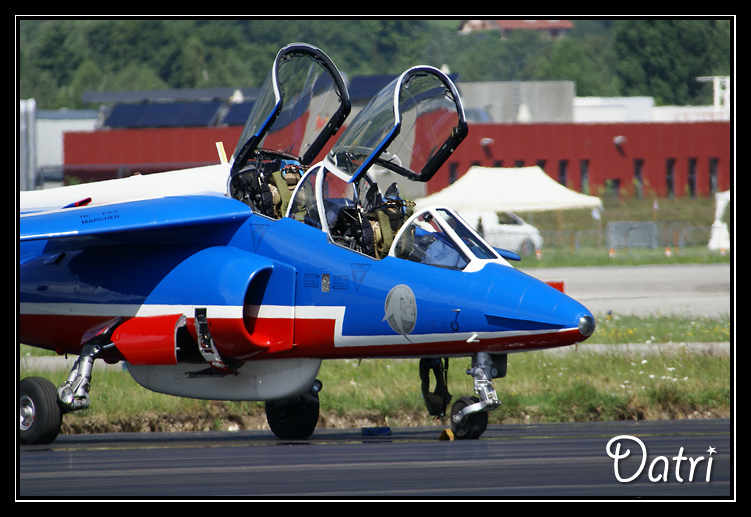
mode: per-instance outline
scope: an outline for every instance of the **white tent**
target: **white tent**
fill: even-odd
[[[730,191],[715,193],[716,203],[716,213],[715,220],[711,228],[711,233],[708,248],[711,250],[726,250],[730,249],[731,245],[728,227],[722,220],[726,209],[730,201]]]
[[[539,166],[515,168],[489,168],[473,166],[465,175],[448,187],[430,196],[416,200],[417,209],[435,205],[444,205],[457,211],[531,212],[536,211],[575,209],[579,208],[602,209],[600,198],[582,194],[567,188],[551,178]]]

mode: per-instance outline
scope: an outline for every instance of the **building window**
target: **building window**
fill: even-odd
[[[589,160],[580,160],[580,191],[584,194],[589,195],[589,185],[588,174]]]
[[[687,187],[689,196],[694,198],[696,194],[696,158],[688,158],[688,182]]]
[[[674,172],[675,158],[666,158],[666,182],[667,196],[671,198],[674,197]]]
[[[643,199],[643,176],[642,172],[643,168],[643,159],[635,158],[634,161],[634,181],[635,195],[637,199]]]
[[[514,165],[514,167],[524,167],[524,160],[515,160]]]
[[[495,161],[493,166],[498,168],[503,167],[503,160],[497,160]]]
[[[536,165],[542,169],[543,171],[545,170],[546,160],[542,159],[536,161]]]
[[[709,159],[709,186],[710,194],[715,194],[718,190],[718,158],[713,157]]]
[[[619,200],[620,184],[620,179],[605,179],[605,187],[604,194],[605,196],[614,200]]]
[[[560,160],[559,163],[558,180],[561,185],[566,186],[567,182],[567,170],[568,160]]]

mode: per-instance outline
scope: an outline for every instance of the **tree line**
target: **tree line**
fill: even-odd
[[[287,43],[303,41],[320,47],[346,76],[397,74],[416,64],[446,66],[463,81],[575,80],[576,96],[653,96],[657,105],[691,105],[712,104],[712,86],[695,80],[699,76],[730,75],[733,51],[733,27],[729,19],[572,20],[575,27],[566,37],[554,40],[540,36],[536,31],[513,31],[503,40],[496,30],[462,34],[458,30],[460,20],[372,19],[331,19],[163,20],[147,19],[17,19],[17,74],[20,99],[35,98],[39,109],[90,108],[82,100],[83,91],[100,91],[261,86],[279,49]]]

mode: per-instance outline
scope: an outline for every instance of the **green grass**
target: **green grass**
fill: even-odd
[[[728,416],[730,404],[730,357],[684,353],[640,356],[636,355],[577,353],[558,355],[535,352],[509,355],[507,377],[493,381],[502,405],[489,415],[491,423],[532,422],[603,421],[630,419],[684,418],[695,416]],[[372,424],[398,426],[421,425],[448,425],[448,420],[434,421],[428,415],[422,400],[417,360],[374,359],[361,361],[337,360],[324,362],[318,377],[324,386],[321,396],[321,414],[329,425],[355,426]],[[154,393],[139,387],[126,373],[117,370],[95,371],[92,380],[90,409],[67,415],[66,420],[72,427],[80,429],[88,422],[109,421],[119,430],[155,430],[153,424],[143,423],[162,415],[173,420],[188,420],[190,415],[204,419],[203,429],[222,429],[226,422],[251,413],[263,421],[263,402],[217,402],[187,399]],[[451,359],[449,371],[449,390],[455,399],[473,392],[471,378],[464,373],[469,363],[468,359]],[[43,374],[57,385],[65,380],[65,372]]]
[[[510,355],[507,378],[498,383],[499,399],[507,401],[492,418],[499,422],[509,418],[525,422],[528,414],[533,421],[548,422],[661,418],[684,418],[698,411],[703,417],[708,412],[715,416],[729,409],[730,383],[729,357],[682,353],[644,356],[612,354],[598,355],[586,353],[557,356],[538,353]]]
[[[640,343],[721,342],[730,341],[730,321],[727,315],[718,319],[682,317],[678,316],[667,317],[653,316],[645,317],[596,315],[596,330],[587,342],[601,344],[617,344]]]
[[[541,251],[541,258],[531,257],[522,257],[521,261],[511,263],[515,268],[558,267],[588,267],[611,266],[664,265],[730,263],[731,251],[724,254],[708,250],[706,247],[670,248],[670,257],[666,256],[665,248],[635,248],[614,250],[616,256],[611,256],[610,250],[605,247],[599,248],[581,248],[577,250],[570,248],[551,248],[544,245]]]

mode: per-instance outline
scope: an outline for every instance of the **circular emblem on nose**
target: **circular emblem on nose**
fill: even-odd
[[[387,321],[392,329],[399,334],[407,336],[414,329],[416,322],[416,302],[415,297],[411,289],[407,285],[401,284],[392,288],[389,292],[386,299],[384,308],[385,314],[383,320]]]

